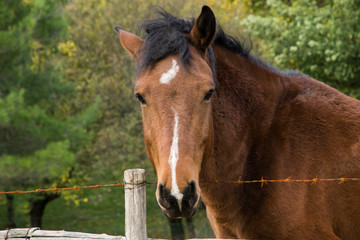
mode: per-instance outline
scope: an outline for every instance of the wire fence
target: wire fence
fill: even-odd
[[[355,182],[360,181],[360,178],[323,178],[301,179],[292,179],[289,177],[285,179],[268,179],[262,178],[258,180],[217,180],[199,181],[202,183],[210,183],[219,184],[224,183],[239,184],[243,184],[260,183],[262,188],[265,184],[276,183],[310,183],[314,184],[322,182],[336,182],[340,184],[347,182]],[[75,185],[71,187],[64,187],[46,188],[42,188],[30,190],[20,190],[4,191],[0,191],[0,196],[8,194],[22,194],[33,193],[50,192],[54,192],[56,193],[60,191],[67,190],[71,190],[78,191],[82,189],[97,189],[109,187],[122,187],[126,184],[122,183],[116,183],[114,184],[100,184],[84,186]],[[156,180],[155,182],[147,182],[144,184],[157,184]]]
[[[71,211],[71,206],[67,206],[68,211],[54,212],[49,213],[44,216],[45,227],[48,229],[64,229],[68,231],[74,230],[78,231],[100,233],[104,232],[117,235],[124,235],[124,212],[122,203],[116,206],[112,208],[108,211],[100,212],[92,216],[86,215],[87,212],[80,210],[76,212]],[[263,178],[256,180],[214,180],[202,181],[202,183],[217,184],[258,184],[259,188],[269,184],[293,184],[294,187],[298,187],[300,183],[309,184],[318,184],[322,182],[326,182],[334,184],[340,184],[355,183],[360,181],[360,178],[323,178],[293,179],[289,177],[284,179],[269,179]],[[29,190],[0,191],[0,197],[9,194],[37,194],[45,192],[53,192],[57,193],[63,191],[69,191],[80,192],[79,190],[104,189],[100,197],[105,198],[105,194],[111,195],[111,198],[119,199],[123,199],[123,191],[117,191],[117,188],[123,188],[126,183],[119,182],[112,184],[100,184],[83,186],[77,185],[66,187],[44,188]],[[156,201],[148,201],[147,214],[148,234],[153,237],[166,238],[171,238],[172,234],[168,220],[163,215],[157,205]],[[193,224],[195,230],[194,237],[213,237],[212,231],[206,219],[204,210],[201,210],[195,217]],[[142,184],[151,185],[155,186],[147,189],[151,192],[155,189],[157,182],[153,177],[151,180]],[[19,222],[16,226],[28,226],[22,216],[17,216]],[[189,231],[186,226],[186,222],[182,221],[182,226],[185,236],[190,236]],[[80,191],[86,196],[94,191],[82,191]],[[0,222],[6,222],[5,216],[0,216]],[[84,204],[83,208],[88,208]],[[100,226],[95,229],[94,226]]]

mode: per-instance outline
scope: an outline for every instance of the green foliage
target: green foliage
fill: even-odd
[[[46,142],[52,137],[58,139],[62,133],[60,132],[59,123],[46,114],[43,109],[36,105],[32,106],[25,106],[24,99],[24,89],[17,91],[13,91],[5,98],[0,103],[0,104],[4,106],[2,109],[3,115],[6,116],[5,121],[0,125],[2,126],[0,146],[0,154],[10,154],[23,155],[30,154],[36,150],[45,146]],[[18,149],[20,145],[22,149]]]
[[[69,103],[68,112],[77,112],[100,96],[102,100],[100,107],[101,112],[98,122],[92,127],[96,137],[82,157],[83,172],[94,172],[87,176],[87,181],[97,183],[118,181],[123,172],[126,168],[138,166],[149,166],[146,156],[142,138],[141,118],[138,103],[134,100],[133,93],[134,65],[132,61],[123,50],[113,28],[117,17],[110,19],[109,16],[121,16],[121,23],[126,29],[135,20],[134,16],[138,15],[139,2],[130,3],[126,1],[78,1],[71,3],[67,6],[71,24],[68,30],[68,36],[67,40],[58,45],[66,64],[66,78],[75,84],[78,91]],[[92,22],[97,24],[88,24]]]
[[[0,183],[11,183],[11,187],[19,189],[26,187],[53,187],[53,183],[55,182],[59,185],[65,182],[68,177],[69,173],[75,162],[75,154],[69,151],[69,141],[65,140],[65,141],[49,143],[46,148],[37,151],[31,155],[20,157],[12,155],[8,155],[4,154],[0,156],[0,169],[6,169],[6,171],[2,172],[0,179]]]
[[[242,26],[246,32],[258,40],[258,48],[265,58],[278,67],[282,69],[292,68],[293,69],[298,69],[311,76],[354,96],[360,97],[360,84],[359,80],[360,76],[360,26],[359,22],[360,8],[360,2],[355,0],[333,1],[292,1],[268,0],[262,11],[259,10],[253,14],[249,14],[242,22]]]
[[[0,168],[0,190],[6,190],[64,186],[81,181],[81,176],[73,173],[78,166],[78,160],[85,147],[93,140],[94,132],[89,129],[98,119],[100,113],[101,97],[95,97],[93,102],[89,102],[76,112],[63,111],[76,91],[75,85],[71,82],[64,78],[62,71],[64,64],[58,44],[64,39],[67,28],[67,19],[62,13],[66,1],[60,0],[25,0],[23,1],[1,1],[0,19],[4,20],[0,23]],[[32,202],[44,195],[29,196],[26,198]]]
[[[21,88],[26,88],[25,97],[28,104],[34,104],[40,101],[48,101],[59,95],[69,92],[70,88],[68,84],[61,83],[61,76],[55,71],[55,66],[48,63],[49,59],[53,52],[53,48],[60,37],[64,35],[66,28],[66,22],[59,13],[61,1],[52,1],[34,0],[32,1],[6,0],[1,2],[1,14],[0,18],[4,20],[1,24],[0,39],[0,63],[1,67],[0,84],[0,97],[8,94],[11,90]]]
[[[86,130],[86,127],[93,123],[99,115],[99,106],[101,102],[100,97],[84,111],[66,120],[58,120],[49,114],[42,108],[37,105],[26,106],[24,99],[24,89],[17,91],[13,91],[5,98],[0,100],[0,126],[2,130],[0,145],[0,154],[26,155],[31,154],[38,149],[44,148],[49,142],[67,139],[71,141],[71,149],[75,152],[81,148],[81,146],[89,142],[93,137],[93,133]]]

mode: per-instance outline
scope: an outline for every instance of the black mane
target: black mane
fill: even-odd
[[[173,16],[161,8],[160,10],[155,11],[163,17],[155,19],[143,21],[139,28],[145,33],[145,43],[141,51],[141,57],[138,68],[138,72],[149,67],[168,56],[178,54],[183,66],[187,69],[191,64],[191,56],[189,48],[189,40],[185,34],[190,32],[195,22],[195,18],[185,19],[178,18]],[[217,31],[214,39],[214,43],[228,50],[248,58],[255,63],[273,71],[288,75],[296,75],[302,73],[293,71],[287,72],[283,72],[268,64],[256,57],[250,54],[252,44],[247,47],[236,38],[225,33],[221,27],[222,26],[217,25]],[[211,47],[210,50],[210,61],[214,69],[213,55]]]

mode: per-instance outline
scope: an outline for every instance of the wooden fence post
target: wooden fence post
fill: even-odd
[[[146,184],[145,169],[129,169],[124,172],[125,194],[125,235],[127,240],[142,240],[147,239],[146,218]]]

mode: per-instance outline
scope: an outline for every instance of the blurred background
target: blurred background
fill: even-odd
[[[282,70],[295,69],[326,83],[355,98],[360,98],[360,2],[356,0],[242,0],[192,1],[144,0],[0,0],[0,191],[21,190],[123,182],[123,170],[138,167],[146,169],[148,182],[156,181],[156,175],[146,156],[142,135],[140,107],[133,95],[133,87],[135,76],[135,64],[122,48],[112,26],[118,25],[131,32],[141,35],[136,26],[142,20],[158,17],[153,10],[160,7],[174,15],[185,18],[197,17],[204,3],[213,9],[219,23],[226,32],[238,37],[242,41],[253,46],[252,53]],[[103,188],[94,190],[68,191],[53,193],[0,195],[0,229],[36,226],[49,230],[53,229],[117,235],[124,235],[124,194],[122,188]],[[214,237],[206,217],[205,208],[202,204],[197,215],[191,219],[170,221],[161,212],[155,200],[155,184],[147,186],[147,209],[148,237],[160,238]]]

